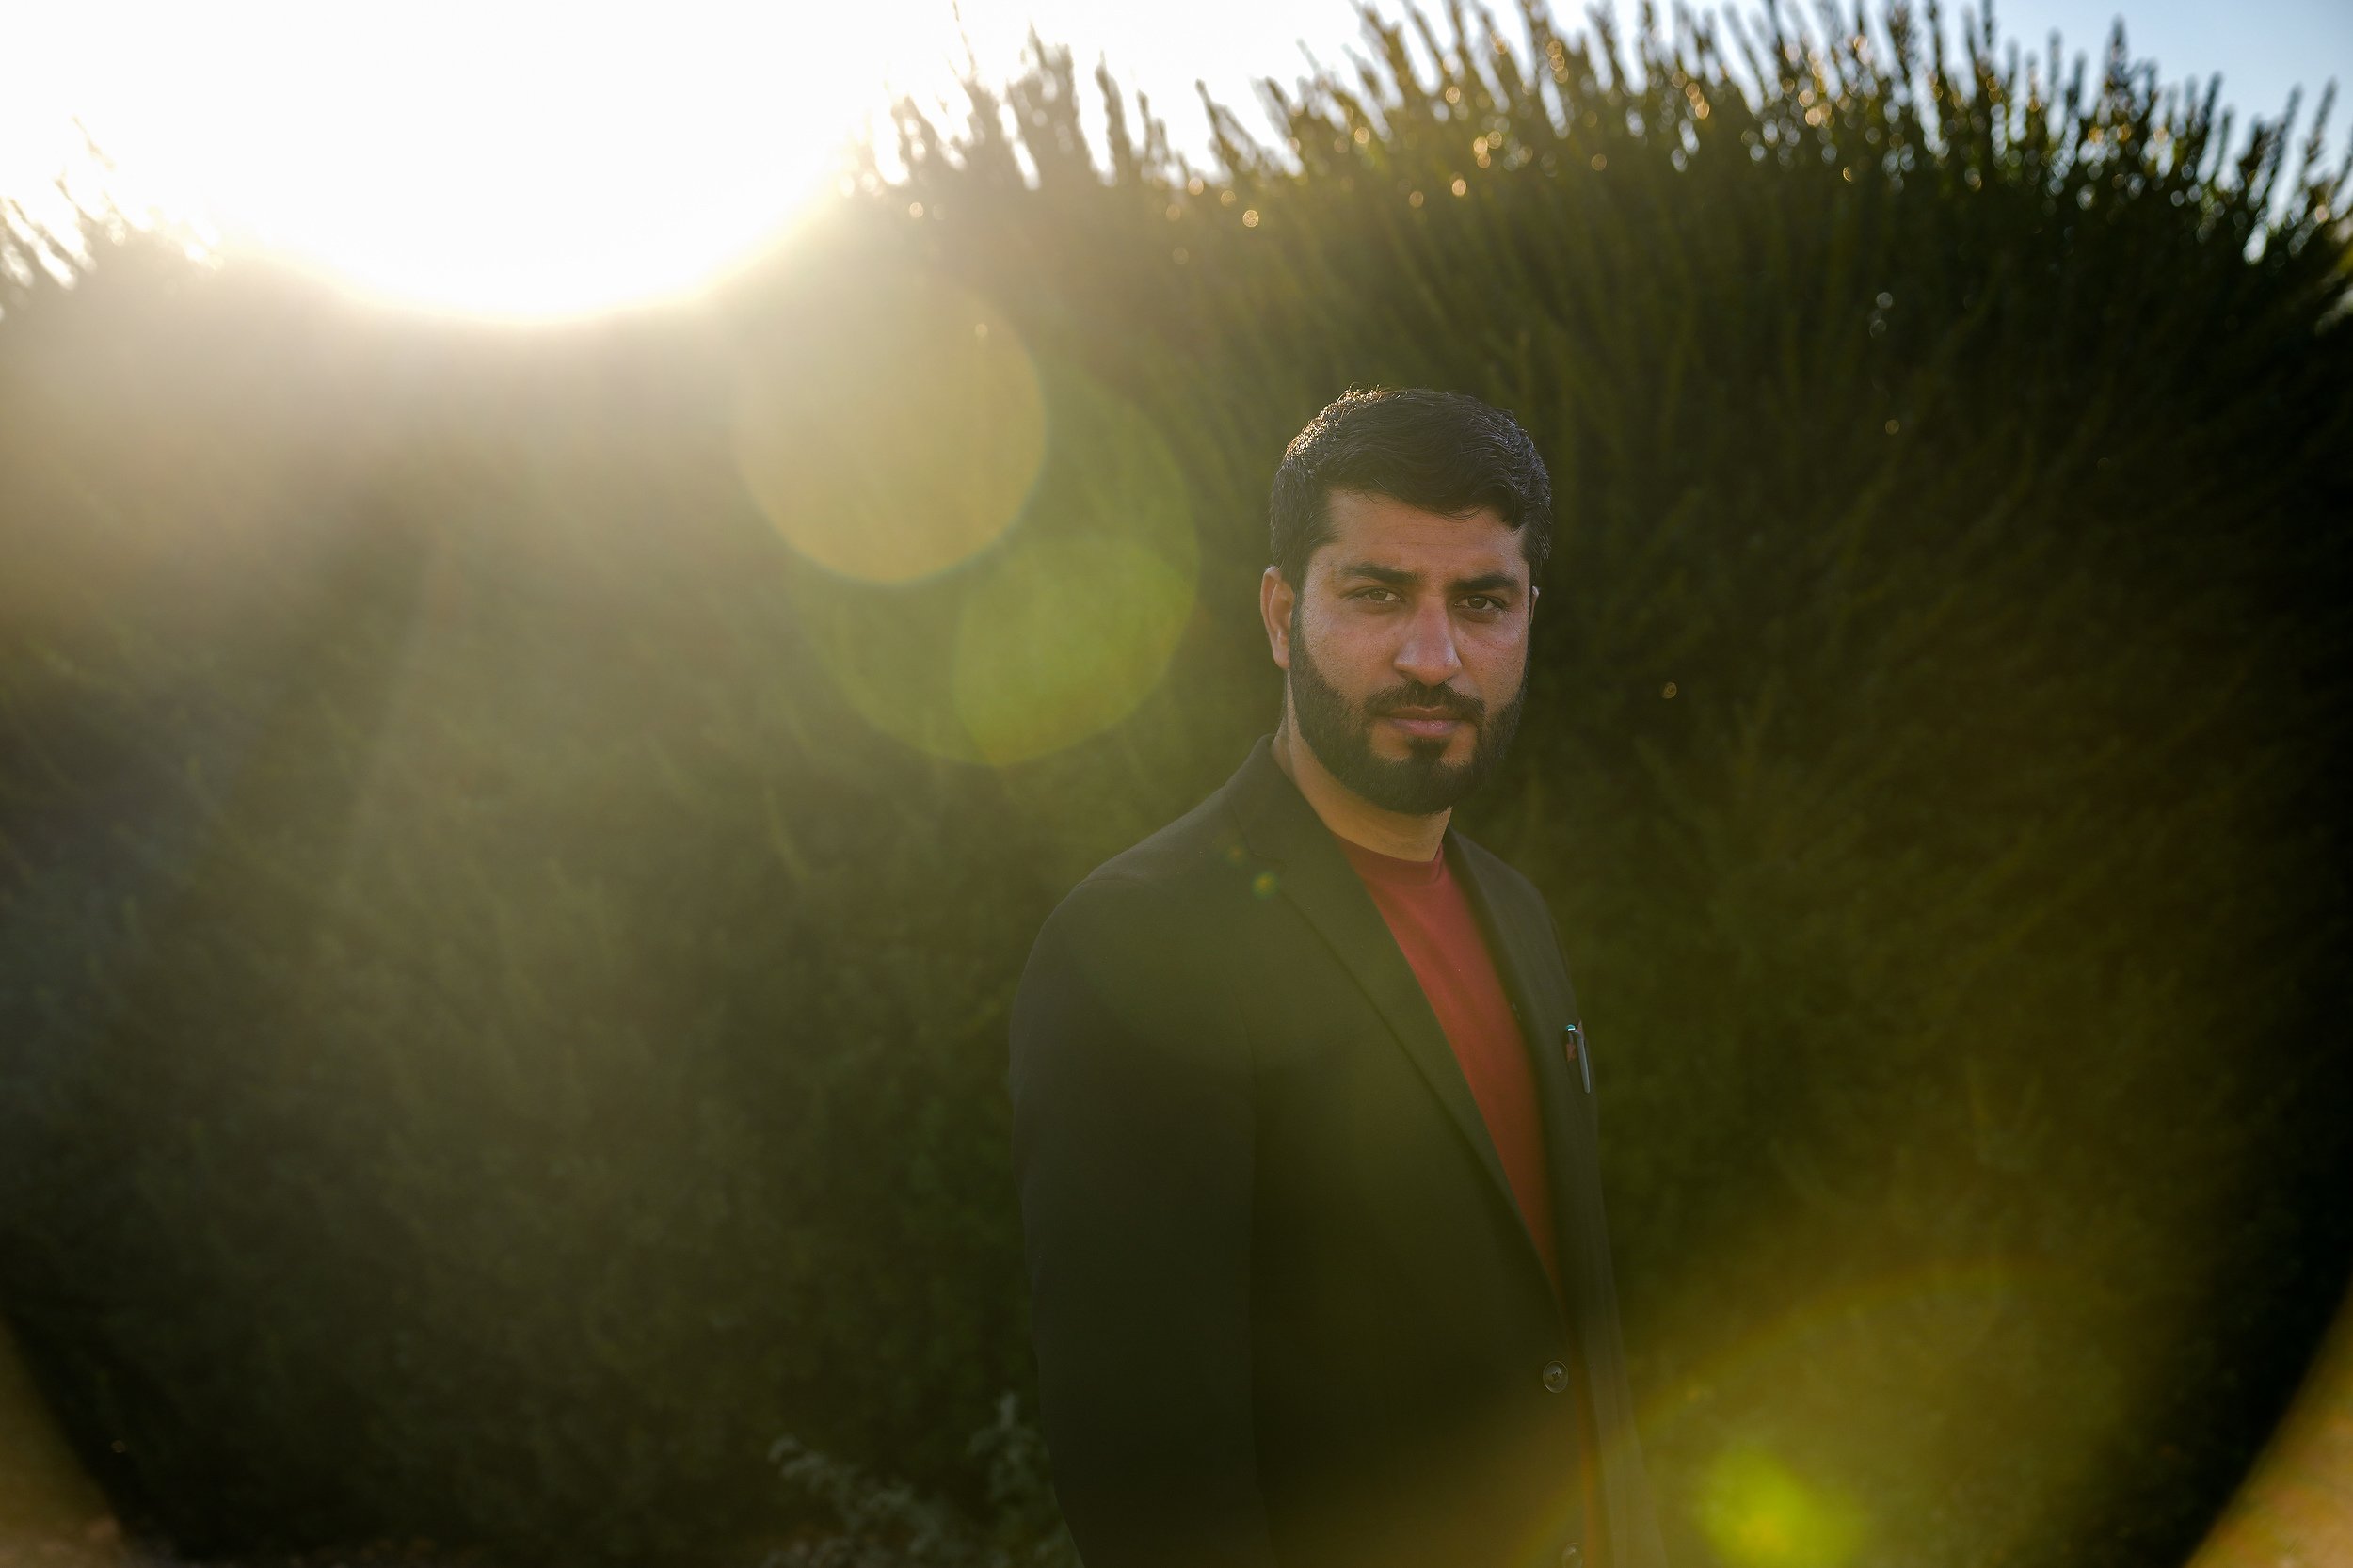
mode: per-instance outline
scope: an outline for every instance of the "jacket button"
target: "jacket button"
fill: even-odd
[[[1561,1549],[1559,1560],[1562,1568],[1578,1568],[1581,1563],[1581,1551],[1577,1544],[1565,1544]]]
[[[1542,1380],[1545,1387],[1549,1391],[1555,1393],[1562,1392],[1568,1385],[1569,1379],[1567,1368],[1561,1360],[1554,1360],[1546,1363],[1542,1369]]]

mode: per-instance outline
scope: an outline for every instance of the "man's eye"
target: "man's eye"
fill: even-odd
[[[1382,587],[1371,587],[1358,590],[1353,597],[1371,600],[1376,596],[1394,597],[1392,591]]]
[[[1473,596],[1465,601],[1466,607],[1481,613],[1498,613],[1506,607],[1501,601],[1489,596]]]

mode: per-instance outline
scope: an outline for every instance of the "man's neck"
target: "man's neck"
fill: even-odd
[[[1370,803],[1340,782],[1321,763],[1311,747],[1299,741],[1287,712],[1273,741],[1273,759],[1301,792],[1324,824],[1338,837],[1376,853],[1408,860],[1429,861],[1438,855],[1450,816],[1450,808],[1423,817],[1386,810]]]

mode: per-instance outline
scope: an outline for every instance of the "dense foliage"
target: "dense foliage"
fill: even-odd
[[[206,271],[149,236],[100,231],[59,285],[21,222],[0,247],[0,1300],[72,1439],[131,1522],[205,1554],[424,1536],[528,1561],[705,1560],[777,1540],[826,1496],[864,1530],[945,1529],[948,1560],[1047,1529],[1017,1416],[1029,1375],[1002,1087],[1005,1010],[1032,930],[1076,875],[1219,783],[1274,711],[1255,620],[1266,483],[1284,440],[1347,383],[1449,385],[1515,410],[1553,465],[1561,526],[1522,736],[1506,777],[1463,819],[1548,891],[1596,1040],[1612,1221],[1649,1448],[1678,1561],[1731,1560],[1761,1509],[1830,1561],[1866,1540],[1922,1563],[2155,1563],[2184,1557],[2291,1390],[2348,1263],[2343,776],[2353,405],[2345,178],[2270,124],[2247,138],[2115,51],[2095,80],[1904,13],[1584,41],[1531,8],[1510,47],[1483,17],[1368,31],[1365,61],[1269,102],[1281,133],[1263,146],[1217,107],[1220,168],[1191,171],[1109,84],[1099,152],[1062,53],[949,129],[904,109],[899,145],[813,232],[696,306],[528,334],[422,327],[248,264]],[[1012,527],[912,574],[870,550],[915,493],[942,514],[1008,494]],[[951,1500],[861,1490],[847,1464]],[[782,429],[747,456],[747,406]]]

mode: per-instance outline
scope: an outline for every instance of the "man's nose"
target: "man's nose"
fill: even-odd
[[[1426,686],[1442,685],[1463,667],[1453,635],[1453,627],[1443,601],[1433,600],[1417,607],[1393,662],[1395,668]]]

